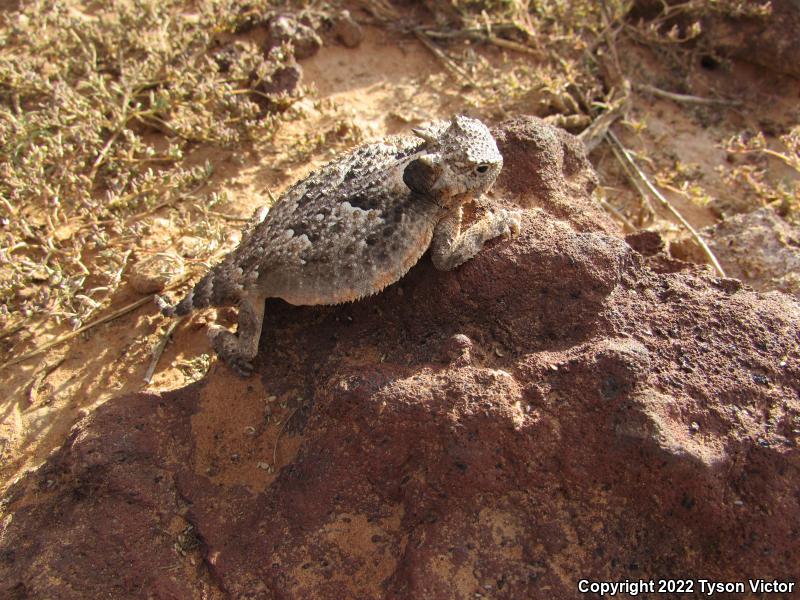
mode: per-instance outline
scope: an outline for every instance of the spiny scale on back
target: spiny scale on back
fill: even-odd
[[[461,234],[461,205],[490,189],[502,167],[502,158],[487,127],[478,120],[460,116],[414,131],[416,136],[394,136],[358,148],[323,167],[288,189],[263,218],[257,218],[238,246],[200,280],[193,290],[174,307],[160,301],[162,312],[168,316],[185,314],[197,307],[238,304],[240,308],[238,337],[216,326],[209,331],[215,350],[238,372],[246,374],[257,351],[265,298],[276,297],[297,305],[332,304],[355,300],[380,291],[403,276],[433,243],[433,263],[440,269],[452,268],[472,257],[489,238],[518,231],[520,218],[517,212],[497,211]]]

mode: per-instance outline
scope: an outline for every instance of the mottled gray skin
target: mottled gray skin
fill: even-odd
[[[493,184],[502,168],[502,158],[488,128],[478,120],[460,116],[414,131],[416,137],[393,137],[358,148],[323,167],[288,189],[269,211],[260,210],[238,247],[207,273],[184,299],[173,307],[160,300],[161,311],[168,316],[186,314],[196,307],[239,305],[238,334],[211,325],[208,337],[219,356],[240,375],[248,375],[257,352],[266,298],[277,297],[296,305],[336,304],[351,301],[379,292],[405,275],[430,246],[436,269],[451,270],[474,256],[488,239],[520,232],[520,212],[498,210],[461,232],[462,204],[483,195]]]

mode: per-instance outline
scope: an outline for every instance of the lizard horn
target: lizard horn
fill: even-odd
[[[412,129],[412,132],[418,137],[429,143],[433,143],[437,141],[437,137],[433,131],[429,128],[423,127]]]
[[[427,167],[432,168],[436,166],[440,162],[440,158],[437,154],[433,154],[429,153],[430,154],[425,154],[421,156],[417,159],[420,163]]]

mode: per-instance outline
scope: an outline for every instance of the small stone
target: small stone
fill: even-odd
[[[700,431],[700,426],[697,422],[693,421],[692,421],[690,425],[690,428],[691,432],[696,433]]]
[[[302,68],[292,59],[281,65],[277,68],[267,77],[260,81],[253,89],[261,94],[276,98],[268,100],[264,99],[266,108],[273,111],[279,111],[287,109],[292,103],[280,100],[280,95],[284,94],[290,96],[295,93],[302,79]]]
[[[294,56],[298,59],[303,59],[312,56],[318,52],[322,45],[322,40],[313,29],[287,16],[279,15],[270,19],[267,25],[267,38],[265,44],[265,50],[267,51],[286,42],[291,43],[294,49]]]
[[[186,258],[196,258],[211,253],[216,250],[218,245],[216,241],[193,236],[182,236],[177,243],[177,249],[180,255]]]
[[[450,362],[456,362],[460,364],[469,364],[471,360],[470,354],[473,348],[473,342],[469,337],[463,334],[454,334],[444,343],[444,350]]]
[[[336,40],[348,48],[354,48],[360,45],[363,40],[364,36],[363,28],[355,21],[347,10],[342,10],[340,13],[332,18],[333,25],[332,32]]]
[[[148,294],[162,291],[166,287],[176,281],[184,274],[185,268],[183,259],[173,253],[161,253],[150,256],[138,261],[132,265],[128,274],[128,281],[134,290],[142,294]]]

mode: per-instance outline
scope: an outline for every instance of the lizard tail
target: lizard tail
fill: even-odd
[[[187,314],[197,308],[203,308],[212,304],[214,288],[213,282],[214,276],[212,271],[202,278],[183,299],[174,305],[170,305],[167,300],[160,296],[156,295],[155,300],[156,304],[163,315],[169,317],[182,316]]]

